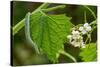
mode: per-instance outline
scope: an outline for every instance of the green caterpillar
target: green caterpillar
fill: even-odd
[[[39,55],[39,50],[37,45],[35,44],[31,38],[30,33],[30,18],[31,14],[32,13],[28,12],[25,18],[25,33],[26,39],[29,43],[30,44],[33,46],[37,54],[38,53]]]

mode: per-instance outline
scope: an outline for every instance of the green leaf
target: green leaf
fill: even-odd
[[[49,59],[53,62],[55,62],[53,63],[57,62],[58,56],[59,58],[60,51],[64,50],[64,42],[66,38],[66,37],[70,32],[70,27],[71,29],[73,25],[70,21],[71,18],[65,16],[64,14],[60,15],[48,15],[42,12],[38,12],[36,13],[32,15],[31,14],[31,19],[30,21],[31,25],[30,27],[32,40],[37,44],[40,51],[40,53],[46,54]]]
[[[89,43],[91,44],[87,44],[86,47],[87,48],[82,48],[80,53],[80,57],[81,56],[83,61],[89,62],[92,61],[96,61],[97,59],[97,50],[96,43]]]

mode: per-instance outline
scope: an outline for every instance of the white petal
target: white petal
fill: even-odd
[[[86,29],[85,31],[84,29],[82,32],[83,35],[87,33]]]
[[[87,26],[89,27],[86,27],[86,31],[91,31],[92,30],[91,26]]]
[[[80,43],[78,42],[75,41],[77,40],[73,40],[71,43],[71,45],[73,45],[75,47],[80,47]]]
[[[73,47],[76,41],[75,40],[70,43],[73,45]]]
[[[79,30],[82,31],[84,29],[81,25],[81,27],[79,27]]]
[[[76,34],[79,35],[80,34],[79,31],[76,31]]]
[[[80,34],[79,31],[74,31],[73,29],[72,34],[75,35],[79,35]]]
[[[75,31],[73,29],[72,34],[75,34]]]
[[[87,23],[85,23],[84,26],[85,27],[89,26],[89,24]]]
[[[77,36],[76,35],[72,35],[73,40],[74,39],[77,39]]]
[[[72,35],[73,33],[72,38],[75,39],[79,39],[80,35],[80,32],[78,31],[72,31]]]
[[[75,44],[74,42],[74,47],[80,47],[80,42],[76,42]]]

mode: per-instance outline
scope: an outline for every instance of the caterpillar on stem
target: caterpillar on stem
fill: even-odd
[[[35,44],[31,38],[30,31],[30,18],[31,14],[32,13],[28,12],[25,18],[25,35],[26,39],[29,43],[29,44],[33,46],[37,54],[38,53],[39,55],[39,50],[37,45]]]

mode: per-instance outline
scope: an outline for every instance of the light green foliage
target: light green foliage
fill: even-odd
[[[30,23],[31,23],[30,27],[32,40],[36,43],[36,46],[37,44],[40,51],[40,53],[46,54],[49,59],[53,62],[55,62],[53,63],[57,62],[58,56],[59,58],[60,51],[64,51],[64,43],[66,39],[66,36],[70,33],[70,29],[74,26],[73,25],[70,21],[72,19],[68,17],[63,14],[59,15],[48,15],[44,13],[39,11],[40,12],[34,13],[36,14],[31,15],[31,18]]]
[[[87,48],[82,48],[80,54],[80,55],[82,58],[82,60],[87,62],[92,61],[96,61],[97,59],[97,49],[96,45],[97,47],[96,43],[89,43],[91,44],[87,44],[86,47]]]

